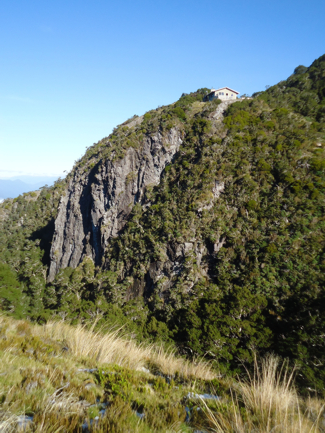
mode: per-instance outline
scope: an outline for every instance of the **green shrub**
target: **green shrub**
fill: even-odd
[[[186,115],[184,111],[181,107],[175,107],[172,111],[179,119],[184,121],[185,119],[186,121]]]

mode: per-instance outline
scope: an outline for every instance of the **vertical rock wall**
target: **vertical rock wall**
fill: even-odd
[[[50,255],[51,261],[48,280],[52,281],[59,270],[69,266],[75,268],[80,264],[85,256],[91,257],[96,265],[100,265],[109,239],[116,236],[125,224],[134,204],[142,201],[146,186],[158,184],[163,170],[177,152],[182,142],[181,136],[178,130],[175,128],[170,130],[168,135],[164,138],[160,133],[146,138],[141,150],[129,148],[124,158],[116,161],[109,160],[99,161],[97,166],[90,172],[82,174],[77,170],[60,202],[59,212],[55,222],[55,228]]]

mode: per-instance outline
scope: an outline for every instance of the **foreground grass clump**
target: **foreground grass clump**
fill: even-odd
[[[248,433],[255,432],[324,432],[323,402],[316,399],[301,399],[293,386],[293,374],[280,366],[276,358],[267,358],[247,380],[237,381],[221,378],[203,362],[191,363],[154,346],[137,345],[132,341],[115,333],[102,334],[80,325],[74,327],[62,322],[37,325],[2,316],[0,320],[0,431],[4,433],[20,432],[114,432],[118,433],[129,432],[147,433],[208,431]]]
[[[325,420],[324,403],[315,398],[300,399],[293,383],[294,371],[290,372],[285,363],[281,365],[278,358],[270,356],[262,360],[261,367],[255,362],[255,370],[253,375],[248,374],[248,379],[240,381],[232,385],[228,404],[219,400],[214,411],[205,405],[210,423],[214,432],[227,433],[225,432],[247,433],[260,432],[258,433],[281,432],[289,433],[320,432],[325,431]]]

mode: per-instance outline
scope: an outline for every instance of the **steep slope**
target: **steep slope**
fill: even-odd
[[[197,122],[211,122],[203,112],[187,127],[184,141],[177,158],[151,197],[152,206],[146,210],[137,208],[125,231],[107,251],[107,264],[111,272],[108,287],[114,301],[122,303],[141,289],[157,319],[166,324],[173,338],[186,353],[207,354],[214,359],[219,359],[234,368],[238,358],[249,361],[252,347],[261,351],[273,350],[298,362],[302,369],[301,378],[306,382],[321,385],[325,375],[319,367],[325,362],[323,332],[325,323],[324,264],[324,241],[325,133],[324,116],[325,56],[308,68],[298,68],[291,77],[250,100],[233,104],[226,114],[223,133],[215,134],[211,123],[205,123],[204,129],[197,128]],[[216,183],[225,187],[215,202],[212,194]]]
[[[135,125],[143,132],[145,127],[152,133],[136,149],[128,148],[119,160],[115,160],[115,150],[111,154],[110,159],[102,159],[90,170],[80,174],[80,168],[75,169],[74,178],[69,181],[68,192],[61,202],[59,214],[56,220],[56,230],[52,244],[49,280],[52,281],[58,271],[69,266],[75,268],[87,257],[92,259],[96,266],[100,266],[104,271],[100,290],[106,292],[106,298],[119,305],[142,294],[148,300],[153,293],[153,289],[158,285],[162,297],[169,297],[172,288],[175,297],[180,280],[187,280],[186,287],[189,294],[193,285],[203,278],[208,278],[209,253],[204,237],[195,232],[181,240],[162,241],[146,244],[150,230],[155,227],[155,221],[145,231],[135,222],[133,216],[143,212],[148,214],[157,207],[155,196],[157,184],[165,185],[165,181],[171,168],[175,167],[181,175],[188,176],[188,171],[181,166],[177,168],[177,159],[192,155],[199,170],[193,170],[196,178],[203,169],[200,164],[211,165],[213,155],[225,134],[225,129],[221,122],[223,113],[233,101],[221,103],[217,101],[207,104],[195,100],[193,96],[184,96],[175,106],[167,107],[153,113],[147,113],[143,120]],[[195,225],[207,226],[208,222],[202,215],[206,210],[211,210],[224,188],[224,182],[212,177],[207,170],[204,184],[200,178],[195,186],[195,201],[198,205],[195,214]],[[187,225],[186,215],[182,214],[182,207],[187,207],[189,197],[185,195],[169,214],[183,225]],[[128,251],[133,255],[122,262],[111,251],[116,249],[120,241],[124,243],[121,254],[128,255]],[[206,140],[211,140],[210,153],[203,156],[200,148],[196,148],[196,139],[201,141],[202,149]],[[124,135],[123,140],[135,133],[125,124],[115,136]],[[131,231],[140,240],[140,244],[131,245],[127,235]],[[184,266],[186,258],[188,270],[195,264],[196,271],[191,269],[191,278]],[[189,138],[192,133],[195,138],[192,144]],[[164,130],[163,120],[169,121]],[[203,134],[207,135],[204,140],[198,137]],[[105,141],[105,148],[112,143]],[[217,249],[221,247],[217,243],[213,248]],[[117,245],[113,239],[120,239]],[[203,98],[199,92],[197,97]],[[157,133],[151,132],[159,128]]]
[[[51,251],[51,263],[48,281],[52,281],[59,270],[70,266],[74,268],[80,264],[85,257],[90,257],[96,265],[101,265],[104,253],[110,239],[116,237],[121,231],[126,223],[133,206],[137,203],[147,206],[145,196],[146,189],[159,184],[162,173],[179,149],[184,135],[184,121],[186,117],[184,110],[177,106],[173,109],[161,110],[153,114],[147,113],[144,119],[140,118],[126,122],[121,128],[117,129],[111,138],[103,140],[97,147],[105,147],[105,157],[99,154],[95,162],[88,163],[86,171],[84,167],[85,161],[81,161],[70,178],[67,190],[60,202],[59,213],[55,223],[55,231]],[[225,110],[233,101],[229,101],[220,104],[211,114],[212,121],[219,123]],[[171,121],[164,131],[163,125],[153,125],[164,118],[163,111],[172,112],[167,115]],[[189,116],[197,115],[206,104],[200,104],[194,108],[188,106]],[[128,137],[138,138],[135,147],[126,146],[132,143]],[[142,135],[148,123],[150,127],[150,134]],[[113,150],[114,144],[114,137],[117,141],[118,149]],[[215,103],[209,106],[213,108],[219,104]],[[199,92],[199,100],[203,97]],[[188,100],[193,103],[194,99]],[[124,152],[120,149],[125,147]]]
[[[324,418],[324,399],[299,396],[287,366],[271,355],[257,364],[253,375],[246,375],[239,380],[229,377],[223,378],[206,363],[189,361],[173,355],[156,346],[137,345],[134,341],[111,332],[104,334],[90,330],[84,325],[72,326],[62,321],[50,322],[41,326],[27,321],[17,320],[1,315],[0,320],[0,390],[1,399],[0,426],[2,433],[33,432],[49,433],[63,431],[67,433],[85,432],[144,433],[192,433],[196,431],[218,431],[226,433],[243,430],[242,426],[247,425],[250,431],[267,432],[271,429],[283,432],[322,433]]]
[[[54,218],[56,218],[59,201],[65,187],[65,181],[58,180],[53,187],[45,187],[38,191],[24,194],[14,199],[7,199],[0,205],[0,296],[2,308],[18,317],[39,315],[44,309],[43,297],[46,284],[46,277],[48,270],[50,249],[54,226]]]
[[[32,306],[37,293],[39,307],[30,310],[42,315],[57,314],[72,320],[102,315],[104,323],[113,319],[126,324],[136,336],[175,342],[179,350],[189,356],[206,356],[223,367],[235,370],[241,362],[253,363],[252,349],[262,352],[273,351],[298,363],[301,368],[299,379],[304,386],[323,389],[325,374],[319,367],[325,363],[323,331],[325,324],[324,264],[325,260],[325,110],[325,55],[308,68],[300,66],[289,79],[255,95],[253,99],[238,101],[228,107],[217,102],[201,102],[206,89],[181,97],[176,103],[131,119],[118,127],[111,135],[90,148],[61,185],[62,198],[59,208],[46,204],[44,208],[52,220],[45,232],[53,240],[49,255],[49,243],[37,246],[39,257],[44,251],[42,269],[46,270],[51,259],[49,283],[39,292],[26,289],[33,286],[32,273],[25,282],[19,265],[28,263],[26,246],[38,244],[43,237],[36,234],[37,223],[27,231],[22,222],[24,203],[20,199],[16,209],[10,201],[0,206],[15,236],[21,240],[14,247],[8,230],[4,236],[1,258],[24,285],[22,291]],[[51,204],[57,200],[54,190],[49,190]],[[37,210],[41,202],[38,198],[35,203]]]
[[[49,281],[53,280],[59,269],[69,266],[74,268],[80,264],[84,257],[91,257],[96,265],[100,265],[109,239],[118,235],[125,224],[134,204],[143,203],[144,199],[145,188],[150,185],[155,185],[159,183],[161,174],[167,164],[171,162],[182,142],[181,134],[176,128],[172,128],[164,136],[159,132],[144,139],[143,145],[140,149],[128,148],[125,155],[122,159],[115,160],[108,159],[99,161],[96,166],[86,173],[76,169],[74,176],[69,182],[67,191],[60,201],[59,213],[55,223],[55,231],[51,251],[51,263],[49,273]],[[108,147],[111,142],[107,141]]]

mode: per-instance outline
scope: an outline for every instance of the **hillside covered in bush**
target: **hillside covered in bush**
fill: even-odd
[[[189,357],[204,356],[224,371],[236,372],[242,364],[252,365],[255,350],[263,354],[271,351],[296,363],[300,370],[298,379],[303,388],[323,392],[325,383],[324,365],[325,361],[324,329],[325,325],[324,256],[325,202],[325,55],[308,67],[298,66],[289,78],[248,99],[229,104],[218,101],[202,102],[207,89],[184,95],[175,103],[130,119],[115,129],[111,135],[90,147],[68,176],[51,187],[0,204],[0,294],[2,309],[18,317],[29,317],[40,322],[58,316],[74,322],[100,316],[99,324],[123,324],[138,340],[149,339],[175,345],[180,353]]]

